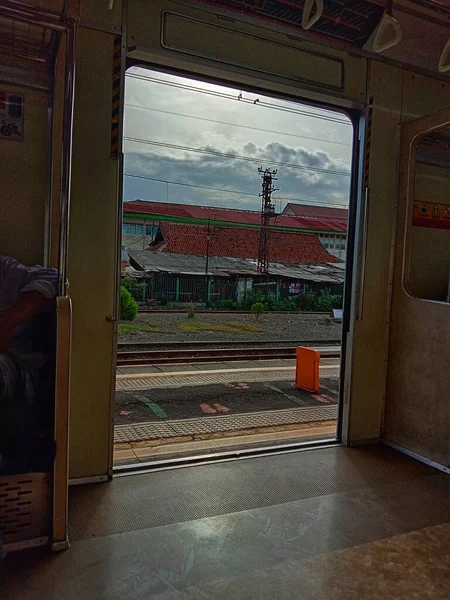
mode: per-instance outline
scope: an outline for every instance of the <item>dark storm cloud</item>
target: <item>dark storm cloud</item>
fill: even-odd
[[[278,142],[270,142],[261,147],[251,141],[240,147],[219,147],[209,144],[201,147],[207,154],[189,152],[184,150],[157,152],[126,152],[125,173],[187,184],[218,188],[218,190],[205,190],[186,186],[172,185],[125,177],[125,200],[139,198],[151,200],[166,200],[169,191],[168,199],[173,202],[182,202],[257,209],[260,204],[259,194],[261,182],[258,170],[259,166],[278,169],[277,196],[295,198],[310,202],[329,202],[342,203],[348,200],[349,177],[340,175],[306,169],[294,168],[300,166],[349,173],[349,166],[341,159],[336,159],[323,150],[310,150],[300,147],[294,147]],[[221,156],[216,153],[254,159],[256,162]],[[226,193],[226,190],[240,190],[255,196]],[[285,163],[284,167],[275,163]]]

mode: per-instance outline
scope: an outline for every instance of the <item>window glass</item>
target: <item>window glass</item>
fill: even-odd
[[[142,235],[144,230],[144,226],[142,224],[130,223],[123,223],[123,232],[124,234],[133,235]]]
[[[450,246],[450,130],[449,127],[424,134],[416,139],[411,153],[408,188],[407,227],[404,278],[405,287],[411,295],[424,299],[449,302]]]

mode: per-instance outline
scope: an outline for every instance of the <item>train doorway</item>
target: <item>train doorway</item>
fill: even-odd
[[[124,161],[120,288],[121,318],[118,334],[114,444],[114,463],[117,470],[177,459],[307,443],[340,440],[339,424],[343,330],[348,326],[351,298],[347,268],[353,259],[355,207],[350,206],[354,131],[352,119],[344,112],[234,87],[134,66],[126,74],[123,141]],[[320,388],[311,392],[298,387],[296,380],[296,350],[300,345],[320,352]]]

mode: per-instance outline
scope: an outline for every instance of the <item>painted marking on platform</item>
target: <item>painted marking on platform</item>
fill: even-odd
[[[156,403],[149,398],[145,396],[141,395],[133,394],[133,396],[144,404],[159,418],[165,420],[169,418],[166,412]]]
[[[286,393],[282,390],[276,386],[264,383],[263,385],[267,388],[278,393],[279,393],[288,399],[301,406],[305,406],[306,404],[305,402],[295,396]]]
[[[223,405],[219,403],[214,403],[213,406],[218,412],[223,413],[228,413],[232,410],[230,408]]]
[[[200,404],[200,408],[204,414],[215,414],[217,411],[208,404],[207,403],[204,403]]]

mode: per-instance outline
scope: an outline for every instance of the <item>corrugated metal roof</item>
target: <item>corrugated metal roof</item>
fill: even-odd
[[[225,257],[209,257],[209,272],[205,273],[206,261],[205,257],[165,253],[155,253],[147,251],[133,251],[129,253],[133,261],[148,273],[163,273],[183,275],[196,275],[201,276],[208,275],[213,277],[248,276],[253,277],[258,276],[256,261],[248,259],[240,259]],[[342,284],[344,280],[344,274],[339,265],[333,264],[312,265],[304,264],[285,264],[274,262],[269,265],[269,275],[284,277],[288,279],[319,283],[334,284]]]

